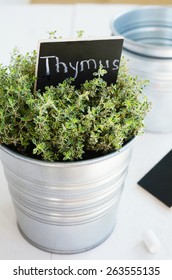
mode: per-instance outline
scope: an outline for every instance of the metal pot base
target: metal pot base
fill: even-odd
[[[17,224],[18,228],[21,234],[25,240],[35,247],[46,252],[50,252],[51,253],[67,255],[68,254],[73,254],[82,253],[93,249],[97,247],[107,240],[113,232],[115,227],[115,224],[114,226],[109,234],[100,241],[91,246],[84,248],[83,248],[79,250],[56,250],[41,246],[29,239],[24,233],[20,227],[18,223]]]
[[[117,208],[117,204],[116,207],[111,208],[107,213],[97,219],[84,223],[80,224],[66,225],[62,225],[47,223],[42,222],[31,218],[23,213],[18,209],[16,209],[18,220],[17,224],[20,231],[23,237],[30,243],[36,247],[45,251],[62,254],[71,254],[83,252],[91,249],[98,246],[106,240],[112,232],[115,226],[116,219],[115,219]]]

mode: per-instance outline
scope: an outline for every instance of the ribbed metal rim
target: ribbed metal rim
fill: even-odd
[[[0,145],[0,149],[8,154],[12,157],[30,163],[41,166],[55,168],[73,167],[78,166],[88,165],[103,161],[107,159],[111,158],[115,156],[118,156],[119,152],[122,152],[132,146],[135,141],[136,141],[137,137],[136,136],[132,139],[120,149],[119,150],[96,158],[84,160],[69,162],[51,162],[35,159],[21,155],[18,153],[9,149],[8,147],[4,145]]]
[[[170,46],[161,46],[155,45],[151,48],[149,44],[141,43],[125,37],[125,32],[120,32],[116,26],[115,24],[120,21],[125,21],[125,17],[127,20],[127,17],[132,15],[132,13],[141,12],[145,11],[145,13],[156,10],[157,11],[161,10],[161,14],[166,11],[171,14],[170,15],[170,21],[168,21],[169,27],[171,30],[172,26],[172,6],[146,6],[142,7],[139,7],[129,10],[121,12],[115,15],[112,19],[110,23],[110,27],[113,35],[122,36],[124,37],[124,49],[125,49],[131,52],[144,56],[151,57],[155,57],[160,59],[165,58],[167,59],[172,58],[172,47]],[[165,28],[167,22],[167,18],[163,18],[164,21],[162,23],[162,18],[159,22],[159,26],[160,24]],[[142,21],[141,24],[142,25],[146,24],[146,21]],[[138,22],[134,23],[138,25]],[[156,25],[152,27],[156,27]],[[133,26],[132,29],[134,29]]]

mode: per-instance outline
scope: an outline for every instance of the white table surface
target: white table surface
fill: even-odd
[[[71,255],[65,255],[53,254],[39,250],[27,242],[21,235],[18,230],[16,222],[16,217],[1,164],[0,165],[0,260],[12,260],[18,259],[25,260],[30,259],[41,260],[45,259],[68,260],[75,260],[126,259],[139,259],[152,260],[157,259],[168,260],[172,260],[172,210],[137,185],[138,180],[152,168],[172,147],[172,133],[166,134],[159,134],[145,133],[144,136],[139,137],[134,147],[131,161],[123,194],[120,203],[118,211],[116,228],[108,239],[98,247],[83,253]],[[59,34],[65,37],[75,37],[76,31],[81,29],[85,30],[85,34],[92,36],[106,36],[110,35],[109,23],[113,15],[119,11],[132,8],[130,5],[100,5],[76,4],[74,5],[13,5],[15,6],[0,5],[0,62],[8,63],[11,50],[16,46],[23,51],[30,51],[36,48],[38,39],[48,37],[47,31],[57,30]],[[150,254],[145,247],[142,241],[142,236],[145,231],[151,228],[155,233],[163,246],[157,254]]]

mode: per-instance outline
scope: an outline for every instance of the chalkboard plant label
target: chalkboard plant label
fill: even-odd
[[[36,72],[37,79],[36,86],[36,90],[40,89],[42,93],[46,86],[56,86],[67,78],[71,77],[74,78],[76,88],[85,82],[85,80],[89,80],[93,79],[93,73],[98,71],[101,64],[105,70],[106,69],[107,73],[104,78],[107,82],[108,85],[116,82],[120,60],[122,50],[123,42],[123,37],[112,37],[95,39],[89,39],[61,40],[55,40],[41,41],[39,44]]]

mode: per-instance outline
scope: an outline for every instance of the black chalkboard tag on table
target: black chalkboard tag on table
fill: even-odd
[[[172,150],[164,156],[144,177],[138,182],[139,185],[157,198],[167,206],[170,207],[172,206]]]
[[[123,38],[119,36],[116,37],[112,36],[112,37],[93,39],[51,40],[41,41],[39,45],[37,61],[36,72],[37,79],[35,87],[36,90],[41,90],[42,93],[46,86],[56,86],[67,78],[72,77],[74,78],[74,83],[77,88],[84,82],[93,78],[93,73],[97,71],[101,64],[107,70],[107,74],[104,77],[108,84],[115,83],[117,78],[118,71],[121,55],[123,44]]]

